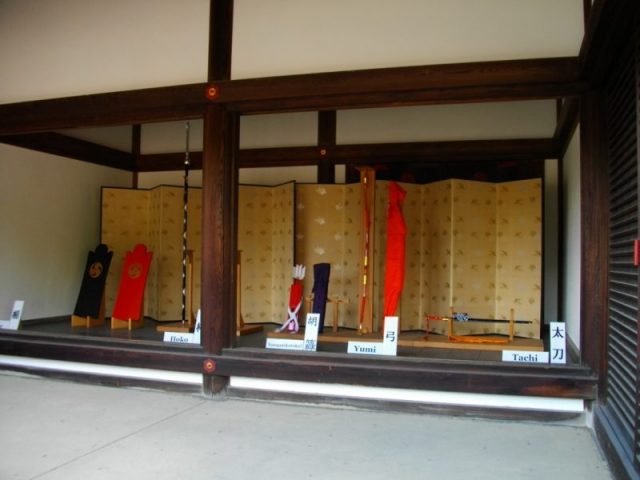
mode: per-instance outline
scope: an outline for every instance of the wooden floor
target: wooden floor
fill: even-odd
[[[34,332],[69,335],[84,337],[93,337],[106,338],[127,339],[163,342],[163,332],[157,332],[156,327],[162,322],[157,322],[149,318],[145,318],[143,327],[129,331],[128,329],[119,329],[111,330],[108,318],[104,325],[89,328],[83,327],[72,327],[69,319],[65,317],[58,317],[60,318],[32,321],[23,321],[20,325],[20,329]]]
[[[423,344],[424,331],[413,332],[403,332],[399,341],[398,356],[407,357],[485,361],[493,362],[501,360],[501,350],[505,346],[501,345],[496,350],[467,348],[471,346],[450,343],[445,336],[431,335],[429,349]],[[127,339],[163,343],[163,332],[157,331],[157,325],[165,325],[165,322],[157,322],[149,318],[145,318],[144,327],[130,331],[126,329],[111,330],[108,320],[104,325],[92,328],[72,327],[68,319],[62,317],[54,320],[40,321],[24,321],[21,325],[22,330],[59,335],[70,335],[75,337]],[[320,338],[318,352],[346,353],[346,343],[350,340],[367,341],[381,341],[373,333],[368,336],[358,336],[354,330],[342,329],[335,335],[328,328]],[[237,347],[265,348],[266,336],[293,337],[286,333],[276,334],[277,325],[265,324],[262,331],[239,337],[236,342]],[[535,350],[544,349],[544,342],[517,338],[513,344],[508,345],[508,349]],[[569,363],[577,363],[576,358]]]

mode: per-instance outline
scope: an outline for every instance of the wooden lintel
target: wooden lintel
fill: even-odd
[[[521,160],[528,160],[544,158],[553,158],[558,154],[552,139],[539,138],[541,139],[478,140],[430,142],[400,143],[373,144],[361,145],[342,145],[335,147],[335,151],[328,151],[337,163],[354,165],[371,163],[372,160],[378,163],[398,163],[410,161],[414,163],[450,162],[463,161],[493,161],[502,159]]]
[[[400,163],[409,161],[413,163],[472,161],[493,161],[503,159],[523,161],[557,157],[559,153],[554,139],[525,139],[425,142],[348,145],[326,146],[324,157],[329,158],[335,164],[363,165],[373,163]],[[239,167],[244,168],[318,165],[323,159],[320,147],[278,147],[274,148],[248,149],[239,151]],[[140,171],[161,171],[182,169],[183,153],[141,155],[137,168]],[[201,169],[201,152],[193,152],[191,156],[193,169]]]
[[[131,171],[134,167],[134,160],[132,154],[108,147],[54,132],[44,132],[31,134],[0,136],[0,142],[24,148],[79,160],[100,165]]]
[[[577,81],[572,83],[531,85],[503,85],[482,87],[440,88],[393,92],[363,93],[258,100],[229,103],[229,110],[245,114],[261,114],[319,110],[340,110],[364,108],[380,108],[425,105],[435,105],[536,100],[558,98],[579,94],[588,90],[587,82]]]
[[[205,94],[206,83],[193,84],[118,92],[51,99],[0,105],[0,136],[27,133],[31,133],[82,127],[90,127],[178,120],[203,117],[207,102]]]
[[[210,101],[227,104],[230,109],[245,113],[259,113],[298,110],[326,110],[342,108],[381,107],[404,105],[555,98],[579,93],[585,86],[580,79],[579,61],[576,57],[463,63],[440,65],[391,68],[258,78],[215,82],[217,96]]]
[[[136,170],[140,172],[169,171],[176,170],[184,170],[184,166],[185,156],[184,152],[174,152],[176,153],[154,154],[141,154],[136,163]],[[198,170],[202,169],[202,152],[189,152],[190,166],[190,170]]]
[[[208,101],[226,104],[228,109],[246,113],[257,113],[302,110],[327,110],[343,108],[386,107],[406,105],[518,100],[565,97],[581,93],[587,87],[581,79],[578,59],[574,57],[466,63],[339,72],[234,80],[219,80],[215,83],[218,93],[214,100],[206,100],[207,83],[203,83],[80,96],[0,105],[0,135],[41,132],[71,128],[168,121],[202,117]]]

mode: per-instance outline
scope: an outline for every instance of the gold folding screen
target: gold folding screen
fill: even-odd
[[[275,187],[253,186],[242,185],[239,189],[238,212],[238,248],[241,252],[241,313],[245,323],[260,323],[267,322],[282,323],[287,317],[288,295],[292,277],[293,255],[294,183],[289,183]]]
[[[516,324],[516,336],[535,338],[540,336],[542,222],[541,181],[537,179],[496,184],[453,179],[423,185],[401,184],[407,193],[403,207],[404,218],[407,225],[405,283],[398,310],[403,330],[422,329],[425,315],[447,315],[451,307],[476,318],[505,320],[513,307],[516,319],[530,322]],[[241,312],[246,323],[281,322],[285,320],[293,264],[298,262],[306,266],[305,295],[310,294],[313,283],[313,264],[331,263],[329,297],[349,301],[341,306],[340,326],[357,329],[361,279],[362,190],[359,184],[339,185],[297,184],[289,183],[274,187],[240,185],[238,207],[238,249],[242,251]],[[175,320],[180,317],[181,299],[182,225],[182,188],[161,186],[150,190],[103,188],[102,239],[115,253],[107,283],[107,313],[112,309],[124,253],[138,243],[145,243],[154,254],[146,294],[146,314],[158,320]],[[382,319],[388,181],[377,181],[375,198],[374,303],[374,322],[377,326]],[[189,189],[188,243],[194,254],[193,297],[195,310],[200,304],[201,222],[201,189]],[[468,322],[455,325],[459,334],[507,333],[507,324],[499,322]],[[333,323],[332,309],[327,309],[326,325]],[[432,329],[445,333],[445,327],[434,322]]]
[[[106,309],[108,315],[112,311],[125,254],[138,243],[144,243],[153,256],[145,291],[145,315],[160,321],[175,321],[181,319],[182,299],[182,249],[183,227],[183,191],[182,187],[161,186],[148,190],[113,188],[102,188],[102,201],[101,242],[107,244],[114,254],[106,285]],[[193,275],[192,296],[194,313],[199,308],[201,285],[200,271],[201,259],[201,189],[189,188],[187,241],[188,249],[193,251]]]

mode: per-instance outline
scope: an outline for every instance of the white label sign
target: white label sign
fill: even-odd
[[[304,336],[304,351],[317,351],[317,342],[320,317],[320,313],[309,313],[306,317],[305,331]]]
[[[200,344],[201,338],[201,312],[202,311],[198,310],[194,329],[194,333],[166,332],[164,334],[163,341],[170,343],[189,343]]]
[[[566,337],[565,322],[550,322],[550,362],[553,364],[566,364]]]
[[[525,363],[549,363],[549,352],[518,351],[510,350],[503,350],[502,353],[502,361],[508,362]]]
[[[193,334],[191,333],[168,332],[164,332],[164,336],[163,341],[173,343],[193,343]]]
[[[369,342],[349,341],[348,346],[347,353],[361,354],[365,354],[382,355],[382,343],[378,342]]]
[[[398,317],[385,317],[385,326],[383,336],[383,342],[369,342],[349,341],[348,346],[347,353],[396,356],[397,352],[398,332]]]
[[[10,320],[0,320],[0,329],[17,330],[20,324],[24,302],[23,300],[16,300],[13,305],[10,316]]]
[[[385,317],[384,324],[383,349],[384,355],[396,356],[397,352],[398,336],[398,317]]]
[[[266,338],[266,348],[276,349],[291,350],[304,350],[304,341],[295,339],[271,338]]]

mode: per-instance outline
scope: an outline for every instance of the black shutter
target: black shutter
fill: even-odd
[[[609,262],[609,310],[607,344],[606,396],[605,403],[611,418],[616,425],[619,439],[626,447],[630,458],[634,458],[637,465],[640,460],[640,427],[638,403],[638,269],[634,265],[634,243],[638,236],[638,186],[637,109],[638,75],[636,70],[637,46],[631,44],[626,52],[621,52],[617,66],[607,87],[607,138],[609,162],[610,213],[609,238],[610,245]]]

